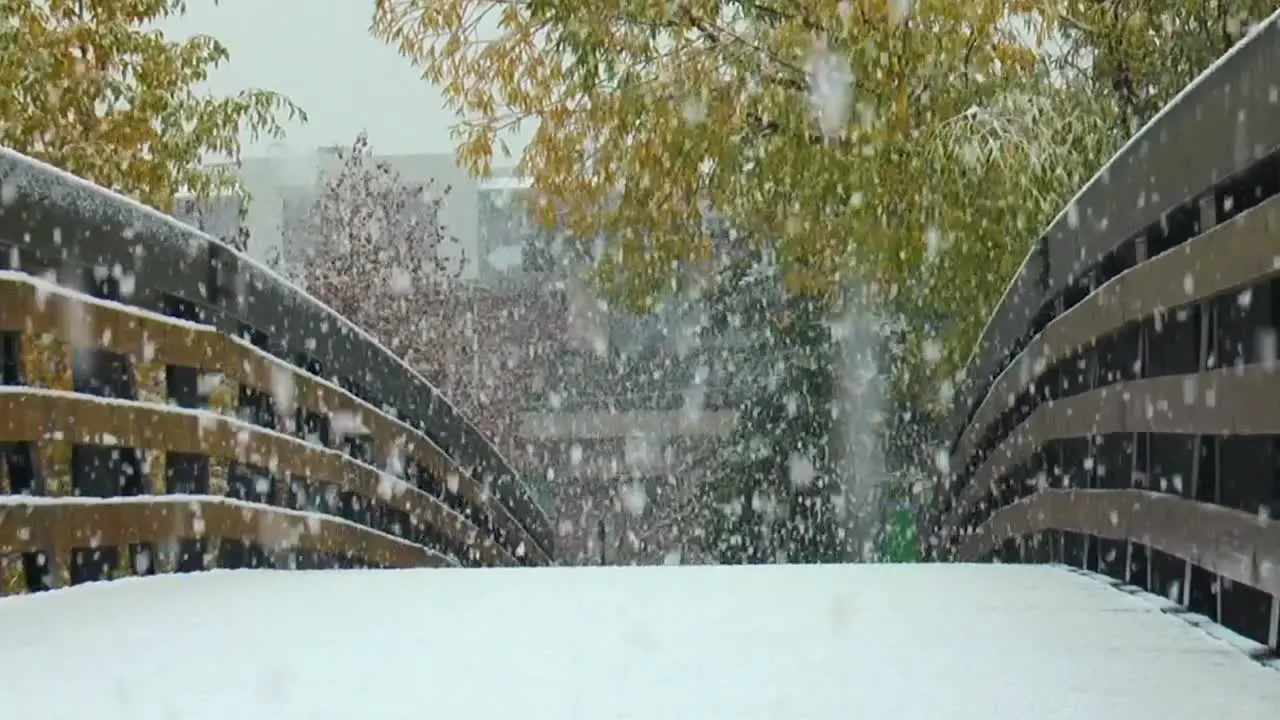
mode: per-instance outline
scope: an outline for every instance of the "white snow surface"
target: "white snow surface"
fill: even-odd
[[[985,565],[863,565],[368,571],[231,571],[125,580],[0,600],[0,704],[5,716],[52,720],[317,720],[327,718],[395,719],[648,720],[990,719],[1179,720],[1275,718],[1280,704],[1280,674],[1147,601],[1057,567]]]

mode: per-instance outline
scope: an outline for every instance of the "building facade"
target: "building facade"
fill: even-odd
[[[493,179],[478,181],[459,167],[450,153],[377,156],[375,161],[387,163],[408,184],[424,186],[432,192],[446,192],[440,219],[447,233],[457,241],[442,247],[446,255],[465,258],[461,271],[461,280],[489,284],[528,274],[538,255],[524,246],[539,238],[539,231],[519,207],[517,199],[522,187],[509,168],[498,168]],[[246,207],[231,196],[194,205],[179,203],[178,217],[222,238],[241,228],[248,233],[248,253],[263,263],[278,258],[287,267],[300,261],[308,249],[305,220],[324,191],[326,179],[339,170],[342,162],[336,150],[322,149],[306,155],[251,158],[243,160],[238,176],[250,199]]]

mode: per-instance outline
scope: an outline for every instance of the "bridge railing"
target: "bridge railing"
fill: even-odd
[[[549,522],[507,462],[433,387],[359,330],[296,288],[221,243],[154,211],[12,152],[0,152],[0,565],[6,590],[40,589],[125,574],[247,566],[548,564],[552,551]]]
[[[948,473],[921,519],[924,551],[936,559],[1064,562],[1095,570],[1169,597],[1275,650],[1280,629],[1280,526],[1271,517],[1280,511],[1280,206],[1280,31],[1274,15],[1257,32],[1208,70],[1123,148],[1071,203],[1035,245],[984,332],[968,367],[968,392],[954,408]]]

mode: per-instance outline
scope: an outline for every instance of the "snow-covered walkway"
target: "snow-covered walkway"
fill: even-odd
[[[1025,566],[873,565],[829,567],[542,569],[304,572],[239,571],[130,580],[0,601],[0,717],[30,720],[321,720],[327,718],[513,720],[817,720],[834,719],[1187,720],[1217,717],[1245,720],[1280,717],[1280,673],[1246,657],[1240,650],[1143,600],[1062,568]]]

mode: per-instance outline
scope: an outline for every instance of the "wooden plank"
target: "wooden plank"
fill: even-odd
[[[19,388],[0,396],[0,442],[30,441],[52,427],[70,444],[89,443],[204,455],[210,458],[211,464],[235,461],[271,468],[278,473],[302,476],[308,480],[329,482],[362,497],[408,513],[412,521],[437,528],[458,542],[474,547],[485,565],[512,565],[515,559],[488,536],[476,537],[476,530],[431,495],[406,485],[398,492],[389,487],[380,471],[346,457],[340,451],[316,447],[301,440],[225,417],[197,411],[79,395],[43,393]]]
[[[238,342],[212,328],[196,327],[169,318],[103,302],[83,299],[65,288],[54,292],[35,287],[27,277],[4,277],[0,279],[0,304],[33,309],[32,313],[18,319],[12,312],[0,317],[0,322],[17,323],[22,331],[65,347],[75,340],[93,339],[97,347],[130,357],[135,366],[162,364],[182,365],[225,376],[224,388],[218,392],[219,405],[234,408],[239,386],[246,386],[274,396],[282,376],[290,380],[296,405],[318,414],[349,413],[357,415],[369,430],[376,448],[401,448],[407,457],[419,462],[478,509],[517,542],[522,543],[531,559],[540,564],[550,563],[550,557],[519,522],[510,508],[498,502],[486,486],[446,455],[431,439],[404,423],[385,414],[340,388],[318,379],[262,351]],[[80,313],[86,318],[79,328],[62,321],[70,313]],[[386,468],[391,458],[382,455],[372,461]],[[33,362],[32,367],[55,367],[47,362]],[[80,332],[85,327],[92,328],[92,332]]]
[[[203,537],[251,541],[267,548],[314,550],[329,553],[355,552],[364,559],[396,567],[441,567],[449,565],[447,558],[422,546],[340,519],[280,509],[223,498],[154,498],[142,503],[135,498],[94,501],[33,499],[0,504],[0,555],[94,546],[119,547],[140,543],[163,543],[174,539]]]
[[[975,562],[1000,547],[1008,539],[1050,530],[1069,531],[1114,540],[1131,540],[1205,568],[1219,576],[1280,597],[1280,524],[1255,514],[1195,501],[1175,495],[1141,490],[1075,490],[1049,489],[997,510],[990,519],[960,543],[956,559]]]
[[[964,468],[978,439],[1022,391],[1039,380],[1050,366],[1076,353],[1082,347],[1131,323],[1280,275],[1280,264],[1276,263],[1276,239],[1280,232],[1280,196],[1276,196],[1170,251],[1138,265],[1107,282],[1087,298],[1049,323],[996,379],[958,440],[951,458],[951,468]]]
[[[943,521],[944,532],[955,527],[972,507],[991,492],[1002,478],[1052,440],[1118,433],[1168,433],[1192,435],[1280,435],[1280,374],[1270,365],[1251,365],[1184,375],[1162,376],[1119,383],[1044,404],[1010,434],[977,469]]]

